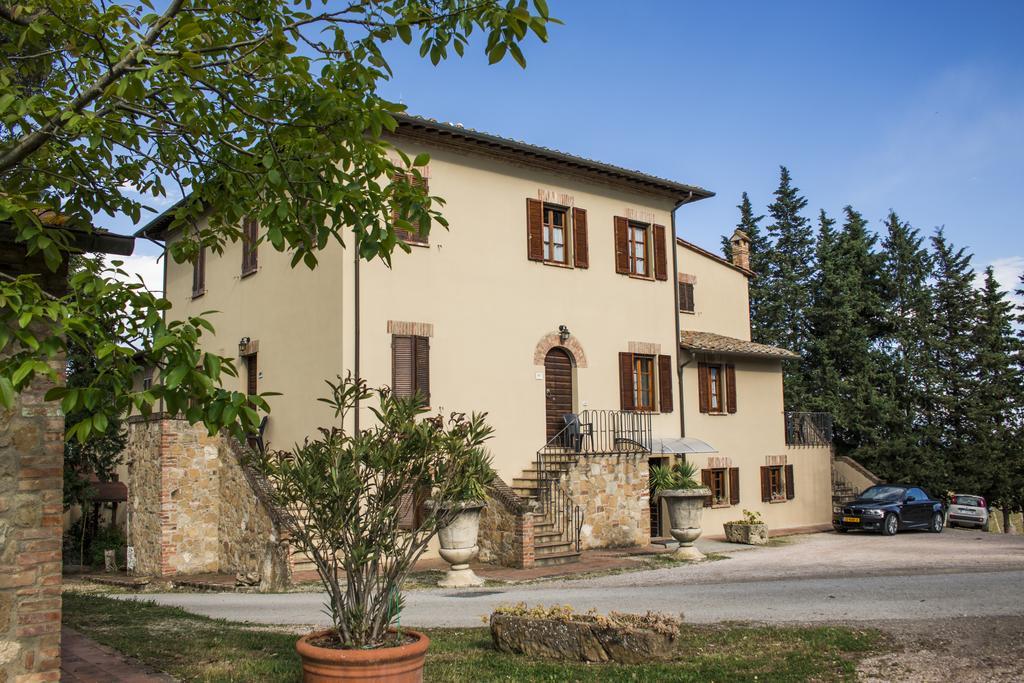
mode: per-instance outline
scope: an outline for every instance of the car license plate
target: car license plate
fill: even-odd
[[[858,523],[860,522],[860,518],[858,517],[843,517],[843,522],[850,523]]]

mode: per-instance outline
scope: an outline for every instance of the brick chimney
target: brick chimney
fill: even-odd
[[[737,228],[730,240],[732,249],[732,263],[738,267],[746,270],[750,270],[750,240],[746,233]]]

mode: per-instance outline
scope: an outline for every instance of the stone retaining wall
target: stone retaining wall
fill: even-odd
[[[650,543],[649,473],[648,456],[644,454],[594,455],[581,458],[563,477],[563,482],[575,503],[583,509],[584,517],[581,532],[581,548],[644,546]]]
[[[499,478],[481,514],[478,540],[480,561],[516,568],[528,568],[534,566],[533,513]]]

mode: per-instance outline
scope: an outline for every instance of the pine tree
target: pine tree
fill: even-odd
[[[759,327],[761,306],[770,294],[765,281],[765,263],[770,245],[759,223],[764,219],[763,215],[755,215],[748,194],[743,192],[741,198],[741,202],[737,207],[740,211],[740,220],[736,227],[744,232],[750,240],[749,254],[750,268],[755,275],[750,279],[748,287],[752,338],[757,339],[762,335]],[[722,236],[722,247],[725,258],[731,261],[732,253],[731,236]]]
[[[835,446],[839,453],[870,453],[878,444],[877,425],[881,422],[884,404],[879,388],[881,372],[876,342],[880,335],[884,313],[882,302],[882,256],[875,251],[876,236],[867,230],[867,221],[848,205],[844,210],[844,224],[838,234],[833,229],[834,222],[821,211],[817,247],[818,270],[815,276],[811,305],[807,312],[810,335],[803,378],[808,405],[832,414],[835,428]]]
[[[1019,341],[1014,329],[1014,309],[996,279],[990,265],[986,270],[979,308],[979,318],[973,336],[977,357],[977,380],[970,418],[973,426],[972,443],[972,458],[965,468],[975,489],[1003,510],[1004,524],[1010,511],[1019,507],[1021,491],[1023,487],[1021,462],[1024,452],[1017,436],[1019,412],[1024,405],[1021,376],[1018,365]]]
[[[807,218],[800,213],[806,208],[807,201],[793,184],[787,167],[780,167],[779,185],[774,193],[775,199],[768,208],[771,221],[767,231],[771,247],[765,251],[763,284],[764,291],[770,293],[759,304],[756,321],[752,326],[757,332],[754,341],[780,346],[801,354],[806,351],[808,332],[806,314],[810,304],[810,291],[814,268],[814,239],[813,230]],[[786,407],[801,407],[807,398],[801,393],[798,375],[788,371],[785,377]]]
[[[883,256],[882,272],[884,313],[883,331],[877,345],[884,358],[880,385],[887,404],[883,421],[879,426],[881,438],[870,464],[879,475],[891,480],[914,480],[919,472],[928,471],[931,452],[925,447],[924,426],[920,416],[927,386],[929,339],[932,298],[929,280],[932,268],[931,258],[918,232],[891,210],[886,220],[886,234],[882,244]]]
[[[979,296],[974,287],[975,273],[971,265],[971,255],[949,243],[941,229],[931,238],[933,259],[933,303],[927,336],[929,347],[925,352],[929,360],[923,389],[922,420],[924,430],[924,447],[930,449],[933,460],[922,477],[938,496],[954,488],[971,487],[971,469],[966,464],[976,455],[971,447],[974,389],[977,385],[977,354],[972,333],[979,319]]]

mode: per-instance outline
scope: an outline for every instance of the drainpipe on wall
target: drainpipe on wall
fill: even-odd
[[[680,352],[681,330],[679,311],[679,296],[678,275],[679,271],[676,226],[676,212],[680,207],[694,199],[692,190],[686,199],[680,200],[671,211],[671,239],[673,247],[673,275],[672,280],[674,292],[674,309],[673,314],[675,322],[675,337],[674,346],[677,371],[677,380],[679,403],[680,437],[686,437],[684,407],[683,369],[685,365],[680,362]]]
[[[354,364],[353,373],[357,384],[360,378],[360,259],[358,245],[358,237],[354,237],[354,307],[353,311],[354,315]],[[360,430],[360,404],[357,392],[354,407],[354,434],[358,434]]]

